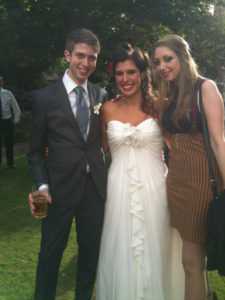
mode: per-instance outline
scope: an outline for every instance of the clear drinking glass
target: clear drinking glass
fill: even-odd
[[[36,218],[43,218],[47,216],[48,210],[48,200],[50,196],[49,192],[47,189],[39,190],[39,187],[42,185],[40,184],[36,184],[32,186],[32,196],[35,209],[34,212],[33,216]]]

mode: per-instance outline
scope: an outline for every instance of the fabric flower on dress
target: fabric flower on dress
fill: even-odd
[[[134,126],[130,126],[130,125],[128,122],[126,125],[125,123],[125,128],[124,132],[125,142],[126,145],[131,146],[137,148],[142,148],[143,146],[143,138],[142,133],[138,128]]]

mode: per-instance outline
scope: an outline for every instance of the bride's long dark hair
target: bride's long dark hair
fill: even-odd
[[[116,66],[119,62],[123,62],[129,59],[133,61],[133,62],[139,70],[142,75],[143,73],[143,78],[141,83],[142,99],[141,109],[147,114],[152,115],[155,119],[158,115],[158,110],[156,104],[156,99],[153,93],[151,81],[150,60],[147,52],[145,52],[137,48],[133,48],[129,43],[124,43],[117,46],[113,59],[113,73],[115,77],[115,72]]]

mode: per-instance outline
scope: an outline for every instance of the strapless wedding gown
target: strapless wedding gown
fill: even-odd
[[[163,139],[160,128],[154,119],[148,119],[135,126],[115,120],[108,122],[107,133],[112,160],[109,171],[108,178],[107,197],[98,268],[96,298],[98,300],[182,300],[184,296],[184,276],[181,264],[181,243],[176,232],[170,228],[169,214],[166,191],[166,181],[167,169],[162,156]]]

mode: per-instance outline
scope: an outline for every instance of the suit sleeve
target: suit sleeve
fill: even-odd
[[[37,93],[34,95],[32,107],[32,124],[30,140],[29,149],[28,155],[27,155],[30,168],[32,177],[35,183],[48,183],[48,180],[46,164],[46,158],[45,156],[47,144],[47,134],[48,130],[47,121],[47,117],[45,109],[44,102],[40,95]]]
[[[103,104],[109,100],[108,98],[108,94],[106,90],[105,89],[101,89],[102,95],[103,93],[102,98],[103,99],[102,102]]]

